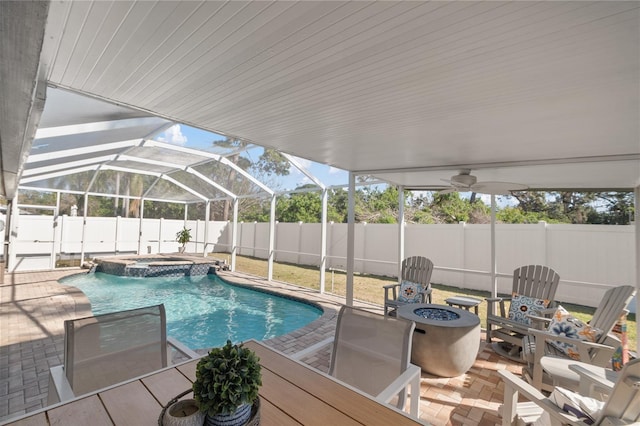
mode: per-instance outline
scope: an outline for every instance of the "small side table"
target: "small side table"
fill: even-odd
[[[456,306],[462,309],[463,308],[469,311],[472,306],[474,309],[474,313],[478,316],[478,306],[481,302],[481,300],[475,298],[463,296],[458,296],[454,297],[446,298],[445,302],[450,306]]]

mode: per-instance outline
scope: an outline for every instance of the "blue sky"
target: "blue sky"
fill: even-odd
[[[156,137],[157,141],[162,141],[173,144],[206,151],[221,153],[220,151],[213,148],[213,142],[224,139],[224,136],[184,125],[178,124]],[[300,164],[327,186],[348,184],[348,173],[342,170],[296,157]],[[282,177],[280,183],[283,190],[293,189],[310,182],[308,178],[295,167],[292,166],[290,170],[290,176]],[[249,155],[256,160],[262,153],[263,149],[259,146],[250,150]]]
[[[220,150],[213,149],[213,142],[226,138],[218,134],[180,124],[177,124],[155,138],[165,142],[196,149],[220,153]],[[296,157],[300,164],[327,186],[338,185],[346,185],[348,181],[348,172],[304,159]],[[311,181],[293,165],[290,170],[290,175],[279,178],[280,186],[279,190],[292,190]],[[518,203],[511,197],[496,196],[498,208]],[[263,148],[257,147],[250,150],[249,154],[254,160],[262,154]],[[477,194],[486,205],[490,205],[490,195],[484,194]],[[469,198],[472,193],[459,193],[462,198]]]

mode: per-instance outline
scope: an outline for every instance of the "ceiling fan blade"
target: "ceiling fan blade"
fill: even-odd
[[[404,189],[410,191],[440,191],[445,190],[451,188],[451,186],[443,185],[412,185],[410,186],[405,186]]]
[[[449,187],[451,188],[448,188],[438,191],[439,194],[446,194],[455,192],[459,192],[457,191],[459,190],[453,187]]]
[[[455,190],[459,190],[462,192],[470,191],[470,186],[460,182],[458,182],[454,180],[440,179],[442,181],[447,183],[452,187],[457,189]]]
[[[487,194],[500,195],[510,195],[512,191],[519,191],[528,189],[528,186],[523,184],[508,182],[487,181],[483,182],[477,183],[471,186],[471,190],[475,192]]]

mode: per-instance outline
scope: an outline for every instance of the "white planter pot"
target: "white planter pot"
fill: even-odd
[[[167,408],[163,417],[163,426],[203,426],[205,418],[205,413],[199,411],[196,401],[193,399],[184,399],[186,400],[181,400],[171,405]]]

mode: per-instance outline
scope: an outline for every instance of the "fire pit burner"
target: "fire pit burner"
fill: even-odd
[[[447,309],[437,308],[418,308],[413,311],[415,315],[417,315],[423,318],[441,321],[448,321],[460,319],[460,315],[452,311]]]

